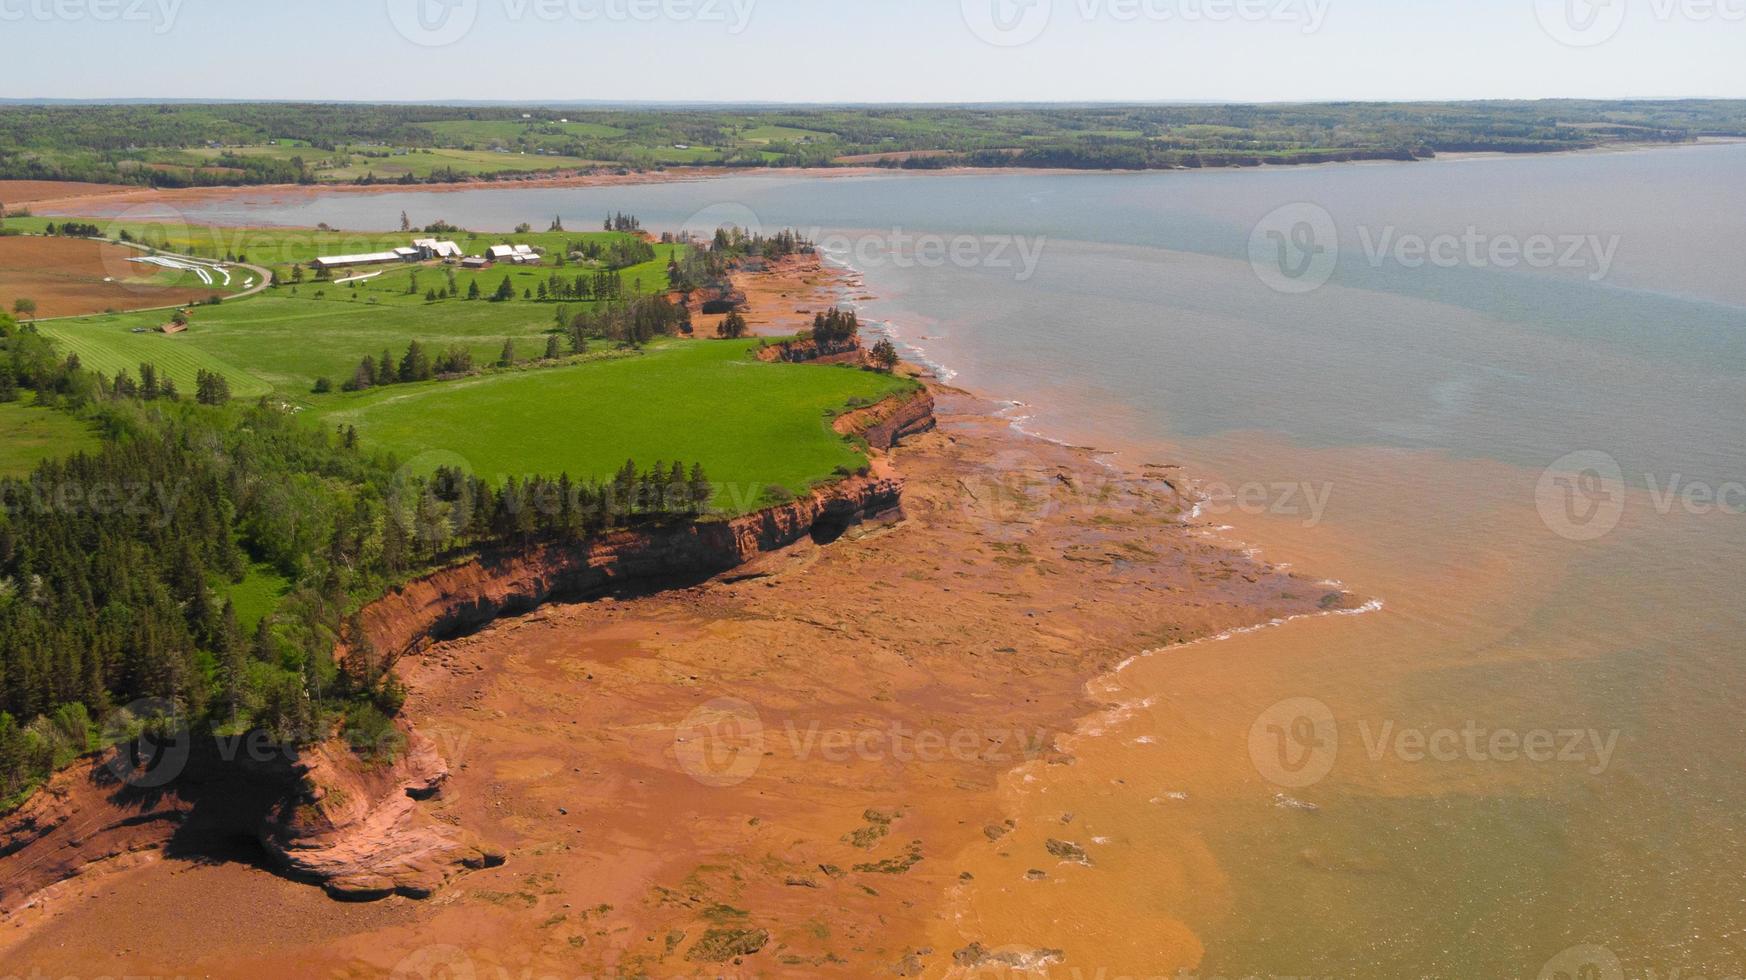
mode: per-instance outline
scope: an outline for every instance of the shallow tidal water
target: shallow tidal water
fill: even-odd
[[[1017,836],[954,857],[974,877],[953,890],[937,924],[938,945],[1063,951],[1050,975],[1489,976],[1735,975],[1746,971],[1746,408],[1745,145],[1617,153],[1199,173],[754,176],[632,187],[507,189],[279,198],[247,193],[186,210],[185,221],[365,228],[444,220],[482,230],[562,217],[573,230],[620,209],[656,229],[706,230],[720,223],[806,229],[867,282],[861,310],[959,385],[1014,402],[1015,421],[1045,436],[1117,450],[1120,463],[1179,462],[1208,499],[1197,529],[1378,601],[1363,614],[1319,617],[1142,656],[1091,688],[1109,706],[1070,740],[1074,766],[1035,764],[1007,775],[1003,792]],[[1048,837],[1082,844],[1092,861],[1025,876]]]

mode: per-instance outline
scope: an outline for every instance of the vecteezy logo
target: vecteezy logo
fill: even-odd
[[[679,226],[678,231],[708,241],[718,230],[737,229],[750,236],[764,235],[764,227],[761,219],[751,207],[736,201],[724,201],[710,204],[693,213]]]
[[[1623,25],[1626,15],[1626,0],[1536,0],[1536,13],[1543,30],[1560,43],[1575,47],[1592,47],[1606,42],[1616,35]]]
[[[1252,725],[1249,734],[1249,749],[1252,762],[1259,773],[1269,781],[1283,788],[1303,788],[1319,782],[1332,770],[1338,754],[1338,734],[1336,720],[1331,709],[1325,703],[1313,698],[1292,698],[1277,703],[1262,713]]]
[[[718,698],[692,711],[677,728],[674,737],[675,751],[682,770],[704,785],[719,788],[737,785],[749,779],[761,765],[764,751],[764,731],[758,711],[749,703],[733,698]]]
[[[1602,946],[1589,944],[1574,946],[1562,951],[1553,957],[1543,966],[1538,975],[1539,980],[1624,980],[1625,974],[1621,961],[1612,951]]]
[[[1332,216],[1326,209],[1311,203],[1294,203],[1269,212],[1252,230],[1248,248],[1251,266],[1264,284],[1278,292],[1290,294],[1309,293],[1321,287],[1331,278],[1338,264],[1338,231]]]
[[[136,700],[107,714],[102,727],[102,743],[117,746],[103,767],[119,782],[138,789],[157,789],[168,785],[181,775],[187,765],[191,746],[191,735],[174,703],[160,698],[147,698]]]
[[[1591,541],[1609,534],[1620,522],[1625,508],[1625,489],[1622,469],[1616,459],[1607,453],[1593,450],[1584,450],[1571,453],[1552,463],[1542,474],[1536,486],[1536,504],[1542,521],[1549,530],[1570,541]]]
[[[989,44],[1002,47],[1014,47],[1023,45],[1035,40],[1047,29],[1052,16],[1053,0],[961,0],[962,13],[966,24],[977,37]]]
[[[478,16],[478,0],[386,0],[389,19],[399,34],[411,42],[426,47],[442,47],[459,41],[472,30]]]

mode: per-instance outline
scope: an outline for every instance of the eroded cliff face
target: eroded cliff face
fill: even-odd
[[[360,758],[342,743],[330,742],[297,754],[292,763],[300,788],[271,808],[259,832],[262,845],[289,876],[322,884],[336,898],[371,900],[396,894],[425,899],[458,874],[503,863],[504,856],[481,845],[467,830],[433,821],[417,804],[439,794],[450,773],[432,741],[408,727],[401,730],[407,744],[392,763],[374,764]]]
[[[21,809],[0,821],[0,916],[28,905],[64,881],[97,867],[120,867],[156,853],[259,858],[239,851],[239,841],[257,841],[269,859],[291,877],[321,885],[337,898],[428,897],[460,873],[501,863],[505,859],[465,830],[434,820],[419,804],[440,794],[450,773],[437,747],[408,721],[397,728],[405,742],[390,762],[370,762],[337,739],[303,750],[232,739],[190,735],[171,778],[127,764],[117,749],[84,760],[58,774]],[[391,663],[436,641],[473,632],[501,616],[521,614],[553,600],[579,600],[627,588],[650,589],[699,582],[809,537],[828,542],[856,523],[900,511],[903,485],[884,460],[876,460],[869,473],[839,481],[788,503],[729,520],[687,522],[623,531],[580,542],[494,551],[406,585],[366,607],[361,616],[377,651]],[[932,428],[933,397],[922,393],[845,414],[836,430],[865,438],[875,449],[889,449],[902,436]]]
[[[154,853],[222,854],[248,859],[247,844],[260,830],[260,814],[297,785],[283,755],[257,745],[252,752],[242,741],[187,734],[145,753],[126,745],[83,758],[53,776],[30,800],[0,823],[0,915],[28,906],[47,889],[94,866],[123,867],[151,858]],[[262,761],[238,764],[238,758],[251,755]]]
[[[757,355],[759,359],[768,362],[831,364],[866,364],[866,355],[858,338],[852,337],[841,341],[822,343],[810,339],[789,341],[760,348]]]
[[[838,417],[834,424],[834,429],[844,436],[860,436],[874,449],[887,451],[905,439],[935,429],[935,398],[930,390],[922,389],[910,396],[887,399],[871,406],[846,413]]]
[[[649,588],[697,582],[732,569],[763,552],[774,551],[810,536],[827,541],[864,519],[900,509],[902,482],[891,475],[872,474],[846,479],[791,502],[726,521],[689,522],[610,534],[577,544],[546,544],[523,550],[499,550],[408,584],[366,607],[361,616],[375,649],[390,662],[437,641],[471,633],[501,616],[522,614],[553,600],[578,601],[630,586]]]

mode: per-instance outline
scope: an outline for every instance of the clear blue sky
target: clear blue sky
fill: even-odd
[[[0,98],[183,98],[401,100],[1013,101],[1305,100],[1666,96],[1746,97],[1746,0],[1582,0],[304,0],[288,4],[244,0],[0,0]]]

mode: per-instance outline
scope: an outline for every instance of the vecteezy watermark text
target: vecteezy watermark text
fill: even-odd
[[[1598,283],[1610,276],[1622,241],[1621,236],[1590,232],[1545,232],[1524,234],[1491,231],[1472,224],[1458,230],[1424,232],[1403,230],[1393,225],[1356,227],[1357,242],[1368,265],[1378,270],[1389,266],[1410,271],[1427,269],[1526,270],[1585,272],[1587,280]],[[1312,292],[1329,282],[1341,261],[1341,230],[1329,210],[1311,202],[1296,202],[1270,211],[1251,230],[1247,254],[1256,276],[1271,289],[1288,295]]]
[[[723,26],[729,35],[739,35],[749,27],[758,0],[487,0],[499,19],[515,25],[529,21],[544,25],[566,22],[582,24],[619,23],[688,22]],[[480,19],[482,0],[385,0],[388,17],[395,30],[408,41],[426,47],[439,47],[457,43],[470,35]]]
[[[1392,225],[1375,230],[1363,225],[1358,229],[1361,245],[1370,264],[1377,269],[1390,262],[1404,269],[1437,268],[1587,270],[1589,281],[1598,282],[1608,277],[1620,243],[1619,235],[1579,234],[1539,234],[1524,236],[1488,233],[1471,224],[1463,232],[1432,234],[1402,233]]]
[[[186,479],[170,483],[158,481],[49,481],[35,479],[27,481],[0,483],[0,513],[13,518],[45,517],[55,515],[119,516],[160,528],[169,525],[188,488]]]
[[[715,787],[735,786],[753,777],[766,759],[782,749],[797,762],[818,761],[839,765],[867,762],[987,764],[1007,768],[1041,757],[1053,743],[1049,731],[1040,728],[1032,730],[994,726],[956,728],[949,730],[915,727],[896,720],[884,725],[844,727],[815,720],[787,718],[777,728],[766,727],[761,713],[751,703],[735,698],[717,698],[692,711],[674,730],[674,751],[681,769],[701,783]]]
[[[1366,761],[1378,764],[1390,758],[1402,763],[1545,764],[1574,764],[1593,777],[1605,773],[1615,757],[1620,731],[1579,727],[1525,727],[1488,725],[1469,718],[1458,725],[1432,726],[1404,724],[1392,719],[1358,719],[1349,726]],[[1326,702],[1301,696],[1276,703],[1258,716],[1248,732],[1250,760],[1266,780],[1284,788],[1304,788],[1327,778],[1341,756],[1342,738],[1340,722]]]
[[[18,23],[28,21],[38,23],[72,22],[81,21],[150,25],[154,34],[163,35],[173,30],[184,0],[0,0],[0,23]]]
[[[1056,20],[1057,6],[1082,23],[1215,25],[1230,24],[1281,24],[1293,26],[1305,34],[1317,33],[1325,23],[1333,0],[960,0],[964,22],[980,40],[998,47],[1022,46],[1041,37]]]
[[[901,269],[937,269],[941,268],[986,269],[1010,273],[1014,281],[1025,282],[1034,277],[1047,243],[1045,236],[989,235],[948,235],[913,232],[894,227],[889,233],[881,231],[862,234],[831,233],[813,229],[804,234],[824,253],[850,263],[860,270],[886,267]]]
[[[1614,456],[1598,450],[1581,450],[1565,455],[1545,468],[1535,486],[1535,503],[1543,524],[1559,537],[1576,542],[1594,541],[1607,535],[1619,525],[1626,511],[1628,498],[1624,469]],[[1677,512],[1699,517],[1715,514],[1746,516],[1746,481],[1733,480],[1717,482],[1689,478],[1682,474],[1643,473],[1640,482],[1647,489],[1649,506],[1658,514],[1665,517]]]
[[[1572,47],[1594,47],[1610,41],[1630,23],[1642,23],[1645,15],[1656,24],[1691,23],[1716,23],[1736,25],[1746,23],[1746,0],[1638,0],[1634,3],[1630,0],[1534,0],[1535,12],[1543,31],[1556,41]]]

